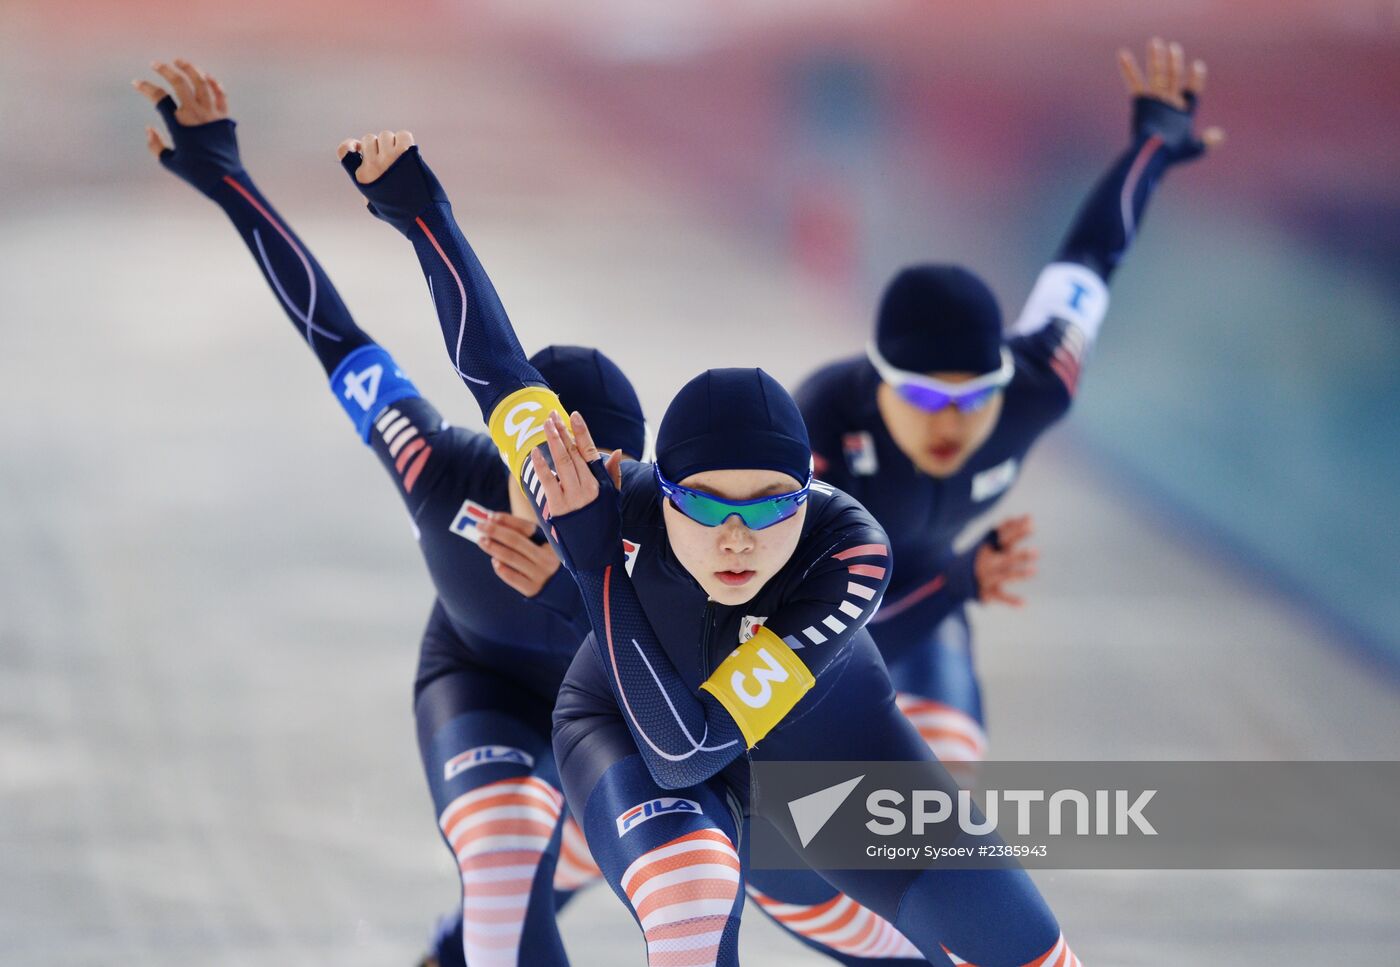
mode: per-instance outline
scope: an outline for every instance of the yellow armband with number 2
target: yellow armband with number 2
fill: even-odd
[[[760,627],[754,636],[724,660],[701,686],[721,703],[738,724],[750,749],[777,725],[815,683],[814,677],[793,650],[771,630]]]
[[[526,460],[533,449],[546,441],[544,426],[550,411],[558,412],[568,427],[568,416],[556,394],[548,388],[531,386],[522,388],[508,396],[495,407],[489,418],[489,431],[493,441],[509,466],[512,478],[518,481]]]

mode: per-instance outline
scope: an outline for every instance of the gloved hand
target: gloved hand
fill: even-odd
[[[169,82],[176,93],[172,96],[166,89],[147,81],[135,80],[132,85],[153,103],[164,120],[174,146],[167,147],[154,127],[147,126],[148,147],[163,166],[207,196],[211,196],[227,176],[241,174],[243,170],[235,135],[235,122],[229,118],[226,95],[217,80],[185,60],[177,59],[174,67],[162,62],[153,63],[153,69]]]

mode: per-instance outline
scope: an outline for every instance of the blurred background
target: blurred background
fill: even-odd
[[[1400,744],[1400,374],[1400,4],[1393,0],[1274,0],[953,4],[904,0],[645,0],[110,2],[2,0],[0,18],[0,542],[0,961],[9,964],[409,964],[457,893],[418,763],[409,709],[412,668],[432,591],[397,500],[325,391],[322,377],[220,212],[152,162],[141,131],[155,116],[127,84],[154,59],[187,56],[225,82],[248,170],[320,259],[357,317],[454,423],[480,424],[449,368],[411,248],[364,212],[332,155],[339,139],[389,127],[415,131],[531,351],[551,341],[600,345],[632,375],[654,420],[682,381],[708,365],[762,365],[791,386],[821,362],[860,351],[882,283],[910,260],[959,261],[985,274],[1011,318],[1093,182],[1126,144],[1128,111],[1113,52],[1160,33],[1211,65],[1200,117],[1229,134],[1219,153],[1169,175],[1113,288],[1113,306],[1070,419],[1041,446],[1003,510],[1035,514],[1043,564],[1023,612],[980,608],[974,616],[997,759],[1394,759]],[[1163,873],[1048,872],[1036,875],[1086,964],[1395,964],[1400,945],[1400,873]],[[575,964],[642,963],[641,937],[612,894],[594,888],[561,917]],[[819,963],[750,911],[743,933],[748,964]]]

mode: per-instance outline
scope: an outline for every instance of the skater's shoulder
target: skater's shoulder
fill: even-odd
[[[1015,373],[1005,392],[1006,417],[1055,419],[1068,409],[1079,374],[1081,356],[1073,350],[1073,324],[1057,321],[1036,332],[1008,340],[1007,345],[1015,366]]]
[[[848,402],[860,396],[868,387],[874,370],[864,355],[860,354],[841,359],[827,364],[814,371],[801,382],[794,394],[800,405],[824,402]]]
[[[807,519],[804,523],[803,542],[830,543],[852,542],[857,543],[879,542],[887,543],[885,531],[872,514],[856,499],[832,484],[819,480],[813,480],[809,491]]]

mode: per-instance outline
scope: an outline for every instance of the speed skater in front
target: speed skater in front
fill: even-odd
[[[889,540],[861,505],[813,476],[810,440],[793,398],[761,369],[715,369],[699,374],[676,393],[659,427],[655,463],[621,462],[601,455],[582,413],[565,411],[542,373],[527,360],[484,267],[460,230],[445,192],[406,131],[342,142],[342,162],[373,213],[409,239],[427,279],[449,357],[480,408],[510,473],[531,495],[542,524],[580,588],[593,630],[562,685],[554,719],[554,746],[566,797],[610,886],[639,923],[651,967],[737,965],[749,823],[776,806],[750,797],[750,760],[907,760],[941,788],[952,782],[897,706],[887,672],[865,628],[889,581]],[[970,962],[989,967],[1078,964],[1045,902],[1023,869],[811,870],[851,898],[901,936],[881,934],[892,949],[902,943],[933,963]]]

